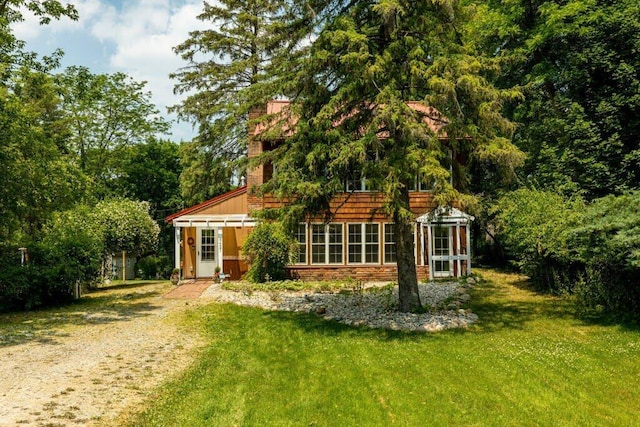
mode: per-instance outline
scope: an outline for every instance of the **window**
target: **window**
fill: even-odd
[[[296,242],[297,240],[298,250],[296,264],[307,264],[307,247],[306,224],[299,224],[295,234]]]
[[[452,266],[451,262],[447,257],[451,255],[451,233],[452,227],[437,226],[433,226],[433,254],[435,259],[436,257],[434,268],[434,275],[442,276],[443,275],[448,275],[453,266]]]
[[[329,242],[328,247],[328,253],[329,263],[342,263],[343,243],[342,228],[342,224],[329,224],[327,228],[328,228],[328,238]]]
[[[345,188],[346,192],[361,192],[372,191],[372,186],[370,182],[366,178],[362,176],[358,173],[355,173],[346,179],[346,183]]]
[[[348,224],[348,263],[379,263],[379,224]]]
[[[343,229],[342,224],[311,224],[311,264],[338,264],[343,262]]]
[[[395,229],[394,224],[384,224],[384,263],[396,263],[396,256],[395,233]]]
[[[428,180],[423,174],[418,174],[414,180],[413,184],[409,190],[412,191],[417,191],[422,192],[433,191],[436,185],[436,181]]]
[[[314,264],[322,264],[326,263],[326,239],[325,226],[321,224],[312,224],[311,254],[311,262]]]
[[[216,230],[212,229],[202,229],[201,234],[201,261],[215,261],[215,238]]]

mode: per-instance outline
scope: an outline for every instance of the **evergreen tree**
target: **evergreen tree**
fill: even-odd
[[[183,152],[185,166],[181,180],[183,196],[188,203],[195,203],[214,196],[229,189],[230,179],[242,164],[237,161],[244,157],[247,143],[247,114],[253,107],[264,104],[271,94],[267,91],[261,93],[250,89],[258,83],[267,84],[267,70],[287,42],[281,31],[282,23],[286,13],[284,0],[222,0],[214,3],[204,2],[204,9],[197,19],[211,23],[211,29],[190,32],[189,39],[173,49],[189,64],[170,76],[178,81],[175,87],[176,94],[189,94],[182,103],[172,108],[181,118],[197,125],[198,135]]]
[[[420,1],[380,0],[376,1],[321,1],[309,3],[295,24],[305,23],[310,33],[318,29],[319,34],[306,51],[306,56],[288,62],[288,67],[279,70],[283,91],[292,97],[291,115],[295,120],[284,118],[282,125],[262,134],[264,138],[284,137],[283,143],[262,155],[258,162],[272,162],[278,173],[261,189],[289,201],[283,215],[291,222],[299,221],[301,213],[328,213],[329,203],[334,194],[344,191],[344,180],[355,171],[362,173],[385,197],[385,209],[394,223],[401,311],[414,311],[420,308],[416,275],[412,232],[414,217],[409,208],[409,190],[418,174],[426,180],[437,182],[436,195],[439,203],[470,203],[473,199],[457,191],[450,184],[450,167],[456,172],[459,188],[465,190],[466,166],[457,162],[463,152],[471,158],[498,164],[503,175],[513,175],[513,169],[522,162],[522,155],[508,140],[514,126],[499,114],[504,100],[519,93],[496,90],[481,74],[491,63],[473,55],[463,42],[461,30],[470,16],[458,1]],[[442,130],[437,135],[427,121],[438,123]],[[293,132],[283,133],[283,126],[294,126]],[[413,109],[407,101],[417,101],[419,106]]]

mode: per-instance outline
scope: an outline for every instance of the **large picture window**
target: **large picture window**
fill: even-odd
[[[379,263],[379,224],[348,224],[348,262],[352,264],[363,263]]]
[[[343,262],[343,228],[342,224],[311,224],[311,264],[339,264]]]

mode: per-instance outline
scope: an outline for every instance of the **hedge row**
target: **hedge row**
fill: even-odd
[[[29,262],[22,265],[18,248],[11,246],[0,246],[0,312],[20,310],[59,305],[68,302],[73,299],[75,286],[96,280],[100,267],[102,251],[100,246],[92,237],[79,232],[76,236],[62,236],[54,242],[48,240],[33,244],[28,247]]]

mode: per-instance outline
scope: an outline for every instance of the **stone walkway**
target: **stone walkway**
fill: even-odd
[[[204,280],[200,279],[198,280],[192,280],[182,281],[180,285],[176,287],[163,296],[164,298],[173,299],[195,299],[200,297],[205,290],[206,290],[214,283],[213,280]]]

